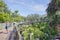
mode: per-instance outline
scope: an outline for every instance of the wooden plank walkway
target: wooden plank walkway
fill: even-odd
[[[5,29],[1,29],[0,32],[0,40],[9,40],[9,38],[10,34],[13,29],[12,26],[10,29],[9,27],[9,32],[7,33]]]

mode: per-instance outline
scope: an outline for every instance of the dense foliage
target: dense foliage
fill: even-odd
[[[50,27],[47,22],[34,23],[33,25],[23,26],[20,28],[20,31],[22,30],[24,32],[22,32],[22,35],[23,35],[25,40],[29,40],[30,39],[30,40],[36,40],[36,38],[39,38],[39,40],[51,40],[56,35],[57,31],[53,28]],[[29,36],[29,35],[31,35]],[[32,36],[30,37],[30,36]]]
[[[60,23],[59,18],[60,20],[60,15],[59,17],[60,13],[59,15],[60,7],[60,0],[52,0],[49,4],[48,8],[47,9],[47,16],[49,19],[49,25],[53,27],[54,26],[55,26]]]
[[[0,22],[5,22],[6,20],[10,20],[10,15],[8,14],[6,14],[2,12],[0,12]]]
[[[7,4],[4,4],[6,3],[2,0],[0,0],[0,22],[6,22],[7,20],[11,22],[17,21],[15,22],[20,22],[22,18],[23,17],[19,15],[17,9],[14,13],[10,10],[9,9],[7,6]]]

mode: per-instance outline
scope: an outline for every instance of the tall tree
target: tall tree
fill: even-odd
[[[22,15],[21,17],[18,13],[18,10],[15,10],[13,14],[12,12],[12,15],[11,15],[14,21],[19,22],[22,20]]]
[[[56,0],[52,0],[49,4],[47,10],[48,16],[54,15],[57,10],[56,7]]]
[[[1,13],[4,9],[4,8],[6,5],[3,0],[1,0],[0,3],[0,11]]]
[[[27,16],[27,20],[30,21],[40,21],[40,15],[38,14],[31,14]]]
[[[60,0],[52,0],[49,4],[47,9],[47,13],[49,17],[51,14],[51,16],[57,13],[55,12],[59,10],[60,10]]]
[[[10,16],[11,11],[8,9],[7,4],[3,1],[5,0],[0,0],[0,22],[5,22],[7,20],[11,21],[11,14]]]
[[[2,12],[10,14],[11,11],[8,9],[7,4],[4,4],[6,3],[2,0],[0,0],[0,12]]]
[[[49,18],[49,25],[52,26],[56,26],[57,24],[58,19],[57,21],[58,18],[59,20],[57,13],[56,12],[60,10],[60,0],[52,0],[49,4],[48,8],[47,9],[47,15]]]

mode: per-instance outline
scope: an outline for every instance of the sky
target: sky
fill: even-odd
[[[43,15],[47,13],[46,10],[48,6],[48,5],[51,0],[4,0],[10,10],[13,12],[16,10],[18,10],[20,15],[25,16],[26,16],[30,14],[36,14],[36,13],[40,15]]]

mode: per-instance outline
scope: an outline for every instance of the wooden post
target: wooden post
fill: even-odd
[[[30,40],[32,40],[32,36],[30,32]]]

